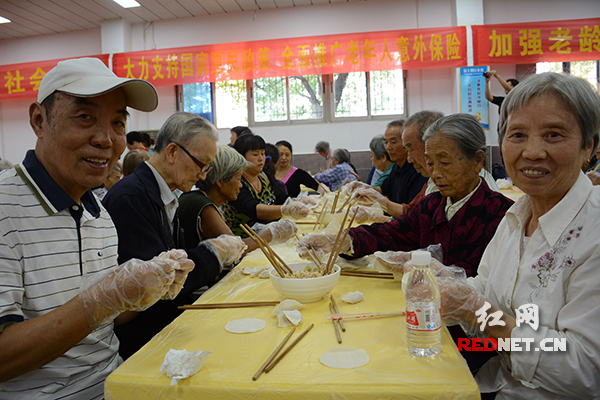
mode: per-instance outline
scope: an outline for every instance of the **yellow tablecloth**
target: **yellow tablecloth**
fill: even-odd
[[[292,327],[278,328],[275,317],[271,315],[273,307],[186,311],[145,346],[109,376],[105,384],[105,399],[273,399],[298,400],[329,399],[479,399],[479,392],[476,384],[446,329],[443,329],[442,353],[433,358],[421,359],[410,356],[407,351],[405,321],[403,317],[398,317],[346,322],[347,331],[342,334],[343,344],[337,343],[332,323],[323,317],[329,313],[327,298],[307,305],[302,311],[303,319],[289,343],[313,322],[314,327],[271,372],[262,375],[256,382],[250,379],[271,353],[289,332]],[[332,292],[342,313],[403,310],[405,305],[400,280],[390,280],[341,276],[338,284]],[[241,272],[245,266],[267,265],[263,255],[253,251],[242,263],[199,299],[197,303],[267,300],[283,300],[268,279],[251,278]],[[170,348],[177,349],[214,351],[198,373],[170,387],[170,377],[158,372],[166,353]],[[367,351],[371,361],[362,367],[353,369],[333,369],[320,364],[319,356],[336,346],[349,346]],[[267,321],[267,327],[259,332],[247,334],[233,334],[225,331],[224,326],[231,320],[251,317]],[[340,295],[358,290],[364,294],[364,300],[357,304],[347,304],[340,299]],[[288,262],[297,257],[290,246],[286,249],[274,247]]]

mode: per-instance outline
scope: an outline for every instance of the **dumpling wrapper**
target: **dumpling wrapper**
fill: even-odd
[[[278,315],[280,311],[289,310],[298,310],[302,309],[306,307],[305,305],[295,300],[291,299],[287,299],[280,302],[280,304],[275,307],[272,313],[273,317]]]
[[[357,291],[355,292],[350,292],[341,296],[342,300],[348,303],[354,304],[359,302],[363,300],[364,296],[362,292]]]
[[[297,326],[301,323],[303,318],[301,312],[297,310],[283,310],[282,312],[285,316],[293,325]]]
[[[164,362],[162,364],[159,372],[163,372],[165,370],[166,375],[173,379],[171,381],[171,386],[177,384],[179,380],[186,378],[197,373],[202,368],[204,361],[214,352],[210,351],[198,351],[190,352],[184,349],[180,350],[170,349],[165,356]]]
[[[266,323],[264,320],[251,318],[244,318],[240,319],[234,320],[226,324],[225,328],[228,332],[235,333],[251,333],[260,331],[266,327]]]
[[[277,319],[278,327],[287,327],[293,325],[284,313],[284,311],[280,311],[277,315],[276,317]]]
[[[269,272],[269,268],[265,268],[267,269],[263,269],[259,274],[258,277],[262,279],[268,279],[270,274]]]
[[[332,349],[319,356],[319,361],[323,364],[329,367],[339,369],[350,369],[360,367],[369,363],[370,357],[364,349],[356,349],[352,347],[343,346]]]
[[[263,267],[245,267],[242,271],[243,274],[250,275],[254,275],[260,272],[267,267],[261,266]]]

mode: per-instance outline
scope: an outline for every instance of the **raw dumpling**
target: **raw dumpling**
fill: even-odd
[[[287,300],[283,300],[280,304],[275,307],[272,313],[272,315],[276,316],[278,315],[280,311],[287,310],[298,310],[302,309],[306,307],[305,305],[295,300],[291,299],[285,299]]]
[[[353,304],[362,301],[363,297],[364,297],[362,292],[357,291],[355,292],[350,292],[341,296],[341,299],[346,302],[349,303]]]

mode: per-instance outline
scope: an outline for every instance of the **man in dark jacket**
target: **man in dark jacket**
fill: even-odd
[[[178,220],[175,216],[178,202],[173,190],[189,191],[199,179],[204,179],[216,154],[218,137],[215,127],[203,118],[187,113],[174,113],[165,123],[158,134],[153,155],[148,161],[140,164],[132,174],[115,184],[103,202],[115,224],[119,239],[119,263],[134,258],[147,259],[174,248],[185,248],[184,236]],[[149,309],[115,331],[121,343],[119,352],[124,359],[130,356],[181,313],[176,307],[193,302],[193,292],[204,286],[212,286],[218,279],[224,268],[240,258],[245,246],[239,237],[223,236],[203,242],[198,247],[188,250],[188,256],[197,266],[189,274],[182,291],[174,300],[160,301]]]

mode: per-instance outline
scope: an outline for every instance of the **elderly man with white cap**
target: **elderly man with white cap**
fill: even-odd
[[[114,324],[132,317],[134,311],[144,310],[162,298],[175,298],[194,264],[181,249],[148,261],[132,260],[117,266],[117,233],[109,215],[89,190],[103,182],[126,146],[127,107],[149,112],[156,108],[158,100],[154,87],[144,80],[119,78],[96,58],[62,61],[44,76],[39,88],[38,99],[29,108],[30,124],[37,137],[35,150],[30,150],[23,161],[0,175],[0,399],[32,398],[41,399],[90,399],[103,398],[103,381],[122,361],[118,355],[118,342],[113,331]]]

